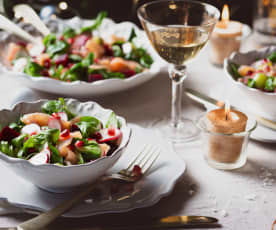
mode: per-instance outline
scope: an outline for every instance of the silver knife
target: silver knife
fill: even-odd
[[[194,227],[192,228],[198,227],[198,228],[202,227],[215,228],[222,226],[218,224],[218,219],[214,218],[215,217],[199,216],[169,216],[167,217],[162,218],[155,220],[146,222],[141,224],[141,223],[129,225],[128,224],[122,225],[118,225],[110,226],[108,223],[106,226],[82,228],[68,228],[68,230],[127,230],[131,229],[136,230],[158,229],[179,228],[189,228]],[[0,230],[19,230],[15,227],[10,227],[8,228],[0,228]],[[42,230],[47,230],[47,228],[46,228]]]
[[[185,88],[185,93],[188,97],[197,102],[204,105],[208,104],[213,106],[220,107],[224,106],[224,102],[222,101],[217,100],[211,97],[201,93],[195,90],[189,88]],[[276,122],[272,121],[252,113],[248,112],[246,112],[255,118],[259,124],[265,127],[269,128],[273,130],[276,130]],[[239,108],[232,106],[231,107],[236,110],[240,110]]]

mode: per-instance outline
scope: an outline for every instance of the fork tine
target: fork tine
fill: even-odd
[[[148,164],[146,168],[143,168],[142,173],[145,174],[152,166],[158,158],[161,152],[160,150],[159,150],[156,155],[152,158],[152,161]]]
[[[134,159],[133,159],[125,170],[127,171],[131,169],[135,164],[135,163],[138,159],[143,153],[148,146],[149,145],[145,145],[143,149],[142,148],[141,153],[140,151],[138,155],[137,153],[137,157],[136,155]]]
[[[154,147],[151,147],[147,153],[140,161],[138,164],[139,165],[141,169],[143,169],[147,163],[153,156],[156,151],[152,148]]]

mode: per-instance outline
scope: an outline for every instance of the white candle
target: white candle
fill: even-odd
[[[225,109],[221,109],[213,110],[207,113],[208,129],[213,132],[221,134],[230,134],[239,133],[245,131],[248,117],[243,113],[239,111],[234,110],[230,110],[230,105],[228,108],[226,105]],[[243,137],[220,135],[210,135],[208,145],[209,143],[209,157],[217,162],[224,163],[235,163],[239,158],[242,151],[242,147],[244,139]]]
[[[234,51],[239,51],[241,42],[240,43],[240,38],[242,35],[242,30],[243,24],[237,21],[234,21],[230,20],[229,13],[229,9],[227,5],[224,5],[224,7],[222,13],[221,19],[222,20],[217,23],[211,36],[210,42],[212,50],[211,50],[210,54],[210,58],[213,63],[218,65],[222,65],[225,58],[226,58]]]

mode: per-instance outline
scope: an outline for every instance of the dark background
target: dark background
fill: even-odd
[[[94,18],[100,10],[106,10],[108,13],[110,18],[112,18],[117,22],[128,20],[132,21],[139,24],[136,14],[136,8],[146,2],[153,1],[155,0],[89,0],[67,0],[69,7],[67,11],[61,12],[57,12],[57,15],[64,18],[72,17],[74,15],[78,15],[85,18]],[[230,8],[231,19],[240,21],[247,24],[252,25],[252,22],[256,0],[200,0],[203,2],[209,3],[215,6],[221,10],[224,4],[228,4]],[[60,0],[4,0],[4,7],[6,12],[11,19],[13,17],[12,10],[13,5],[20,3],[28,3],[39,12],[45,5],[50,5],[57,6]],[[138,4],[134,4],[135,1]]]

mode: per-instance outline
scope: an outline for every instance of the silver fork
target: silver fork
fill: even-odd
[[[118,172],[104,177],[98,180],[98,182],[116,179],[116,180],[120,180],[128,183],[132,183],[138,181],[141,177],[147,173],[159,156],[161,151],[155,147],[145,146],[134,158],[125,169],[123,169]],[[41,214],[38,216],[24,222],[20,224],[14,228],[6,228],[12,230],[36,230],[41,229],[45,227],[51,223],[57,218],[64,213],[73,207],[74,203],[75,204],[87,196],[95,187],[97,183],[94,184],[85,189],[70,199],[63,202],[54,208]],[[141,174],[137,174],[133,172],[134,166],[138,166],[141,170]]]

